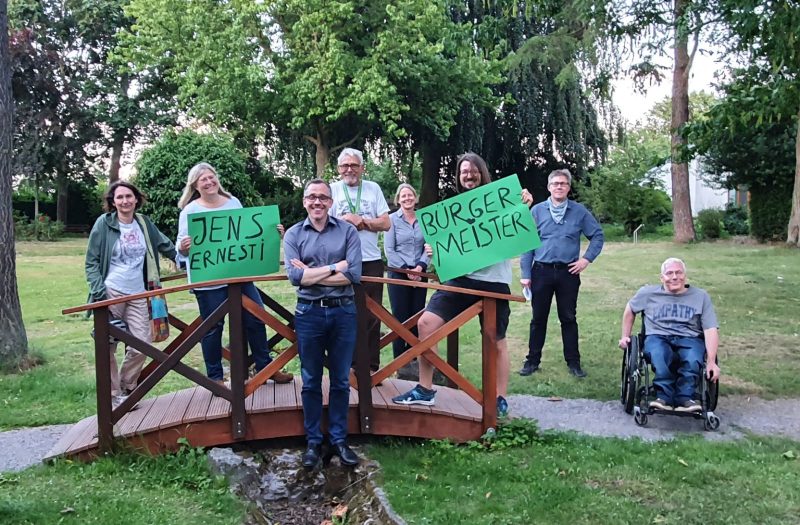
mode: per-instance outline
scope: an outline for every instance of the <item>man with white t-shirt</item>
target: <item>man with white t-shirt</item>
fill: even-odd
[[[384,277],[384,265],[378,245],[378,233],[390,230],[389,206],[379,185],[375,182],[363,180],[364,164],[362,151],[351,148],[346,148],[339,154],[337,168],[342,180],[331,184],[333,202],[329,215],[345,220],[355,226],[359,233],[362,255],[362,276]],[[374,318],[370,318],[367,327],[367,341],[370,357],[370,369],[374,371],[380,368],[380,322]],[[383,284],[379,283],[363,283],[365,294],[382,305]]]

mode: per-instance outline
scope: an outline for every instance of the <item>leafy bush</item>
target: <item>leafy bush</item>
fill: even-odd
[[[724,216],[724,214],[722,210],[710,208],[700,211],[697,216],[697,227],[700,238],[705,239],[717,239],[721,237],[723,229],[722,221]]]
[[[177,204],[186,183],[188,172],[197,163],[206,162],[215,167],[224,188],[241,201],[243,206],[252,206],[260,204],[260,198],[254,188],[254,183],[245,172],[246,156],[236,148],[232,139],[225,134],[199,134],[193,131],[170,131],[157,143],[142,153],[136,164],[137,172],[134,182],[147,196],[149,202],[142,208],[142,212],[150,216],[160,230],[174,240],[176,236],[179,213]]]
[[[64,225],[59,221],[54,221],[47,215],[39,214],[38,219],[34,221],[30,220],[25,214],[17,210],[13,211],[15,234],[15,240],[27,240],[54,241],[62,236],[64,231]]]
[[[750,231],[748,212],[746,207],[737,205],[733,203],[727,203],[723,219],[723,224],[727,232],[732,235],[748,235]]]
[[[774,187],[767,188],[751,187],[750,196],[751,234],[760,241],[785,240],[787,232],[787,227],[791,211],[791,191],[776,191]]]
[[[659,226],[671,218],[672,206],[669,197],[664,190],[663,185],[654,169],[664,163],[664,145],[646,132],[641,131],[628,138],[625,143],[612,152],[608,163],[595,169],[590,175],[588,184],[576,184],[580,197],[601,221],[622,224],[628,236],[641,224],[651,227]]]

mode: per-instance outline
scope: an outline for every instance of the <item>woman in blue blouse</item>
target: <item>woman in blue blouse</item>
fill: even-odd
[[[402,183],[398,187],[393,201],[400,208],[390,215],[391,226],[384,236],[384,248],[389,267],[412,270],[418,272],[426,272],[430,257],[427,252],[423,234],[416,217],[417,192],[410,184]],[[389,284],[388,289],[389,299],[394,317],[403,322],[424,308],[427,291],[425,288]],[[391,271],[387,272],[389,278],[414,281],[426,281],[420,276]],[[399,338],[393,342],[393,352],[395,359],[409,347],[405,341]],[[401,370],[400,376],[406,375],[416,380],[416,374],[411,370]],[[415,326],[411,331],[417,336],[417,330]]]

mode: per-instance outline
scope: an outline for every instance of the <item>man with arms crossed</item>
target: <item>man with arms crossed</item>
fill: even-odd
[[[320,461],[323,436],[321,431],[322,403],[321,381],[326,355],[330,376],[330,388],[328,416],[330,449],[329,456],[338,455],[342,464],[350,466],[358,464],[358,456],[346,445],[349,396],[350,392],[349,373],[356,342],[357,322],[353,285],[360,282],[362,265],[360,240],[355,227],[345,221],[328,216],[332,201],[330,187],[323,179],[313,179],[306,184],[303,201],[309,217],[289,228],[284,237],[285,266],[290,282],[297,287],[297,304],[295,314],[295,327],[301,364],[304,425],[307,441],[307,449],[302,458],[303,466],[312,470]]]

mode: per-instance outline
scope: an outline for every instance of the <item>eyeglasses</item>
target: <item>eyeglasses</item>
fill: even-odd
[[[331,197],[326,195],[311,194],[304,196],[304,200],[311,203],[318,201],[324,204],[329,202],[333,199]]]
[[[338,165],[338,169],[341,171],[354,170],[356,170],[361,167],[361,164],[353,163],[350,163],[346,164],[342,164]]]
[[[570,183],[568,182],[552,182],[551,181],[550,186],[557,187],[566,187],[570,186]]]

